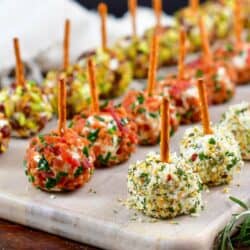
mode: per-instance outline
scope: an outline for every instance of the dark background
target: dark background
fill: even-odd
[[[84,6],[90,9],[96,9],[98,4],[98,3],[103,2],[107,3],[109,8],[109,12],[115,15],[120,17],[121,16],[127,11],[127,0],[102,0],[104,1],[98,0],[75,0],[80,3]],[[186,6],[188,2],[188,0],[162,0],[164,9],[165,12],[169,14],[174,14],[172,13],[182,7]],[[138,5],[145,6],[151,6],[152,1],[150,0],[136,0],[138,1]],[[202,2],[204,1],[199,1]]]

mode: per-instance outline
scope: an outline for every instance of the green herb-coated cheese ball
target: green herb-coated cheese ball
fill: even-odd
[[[12,135],[15,137],[26,138],[34,135],[38,133],[46,124],[52,117],[52,108],[47,97],[37,85],[33,82],[27,81],[24,86],[16,85],[11,86],[13,87],[3,89],[0,93],[0,104],[1,112],[3,112],[8,119],[11,125],[12,129]]]
[[[239,144],[242,156],[242,158],[246,160],[250,160],[250,104],[246,102],[242,102],[242,103],[229,107],[228,111],[224,113],[222,117],[221,124],[220,124],[224,129],[232,132],[235,137],[235,138]]]
[[[236,171],[240,169],[243,163],[241,157],[239,146],[231,132],[225,130],[221,128],[215,127],[212,128],[213,134],[204,135],[202,127],[195,126],[195,127],[187,129],[182,140],[180,145],[180,149],[181,155],[189,165],[193,168],[194,172],[199,174],[203,183],[210,186],[215,186],[224,184],[228,184],[231,182]]]
[[[202,186],[198,174],[194,173],[191,166],[175,155],[171,155],[171,163],[165,163],[160,161],[160,156],[155,153],[149,153],[144,161],[139,161],[134,164],[130,165],[128,172],[128,191],[129,195],[128,202],[132,208],[134,208],[149,216],[157,218],[172,218],[179,215],[199,213],[202,207],[202,200],[201,196]]]

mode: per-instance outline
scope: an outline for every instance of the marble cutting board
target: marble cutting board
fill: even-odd
[[[228,193],[224,192],[225,186],[211,189],[210,192],[204,192],[203,197],[205,201],[205,210],[201,212],[199,217],[184,216],[171,220],[155,221],[127,208],[123,203],[127,196],[126,179],[128,165],[139,159],[143,159],[146,153],[153,150],[159,151],[159,146],[153,147],[139,147],[137,151],[128,162],[114,168],[96,171],[91,181],[81,189],[72,193],[60,194],[50,194],[34,189],[27,181],[22,166],[22,160],[29,141],[13,139],[8,152],[0,156],[0,217],[12,221],[95,246],[113,250],[161,250],[165,249],[172,250],[207,250],[212,248],[214,240],[217,234],[231,218],[231,214],[241,210],[238,206],[229,201],[228,196],[232,195],[250,203],[250,164],[246,163],[241,172],[236,176],[234,182],[228,187]],[[234,99],[225,105],[210,107],[212,121],[218,121],[222,112],[226,110],[229,105],[245,100],[249,101],[250,91],[250,86],[237,87],[237,93]],[[186,127],[182,126],[172,140],[172,151],[178,150],[178,143]],[[51,122],[46,130],[54,126],[56,122]]]

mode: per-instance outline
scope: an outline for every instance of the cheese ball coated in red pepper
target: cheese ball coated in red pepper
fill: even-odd
[[[87,140],[80,137],[73,129],[66,129],[63,135],[61,137],[56,131],[51,133],[34,137],[31,141],[26,153],[24,162],[25,172],[28,177],[30,182],[36,187],[45,191],[51,192],[72,191],[80,187],[89,181],[93,173],[94,167],[93,163],[95,158]]]
[[[123,100],[122,105],[124,107],[138,126],[138,130],[139,144],[142,145],[153,145],[158,143],[160,138],[160,109],[162,97],[158,95],[154,95],[150,96],[144,91],[140,91],[132,90],[125,96]],[[170,134],[173,135],[177,129],[179,125],[179,118],[175,108],[172,104],[170,107],[171,120],[170,118],[171,128]]]
[[[207,87],[208,101],[211,104],[219,104],[224,103],[230,100],[234,96],[235,92],[235,81],[234,83],[235,76],[235,72],[230,66],[225,63],[220,61],[216,62],[214,61],[212,65],[208,65],[207,63],[203,63],[203,60],[199,59],[188,64],[187,73],[190,78],[197,78],[203,77]]]
[[[159,82],[158,86],[160,90],[158,90],[160,95],[168,96],[171,102],[175,105],[177,112],[180,116],[180,124],[188,124],[197,122],[201,119],[199,99],[196,84],[194,79],[180,79],[175,75],[170,75],[163,80]]]
[[[94,151],[96,159],[95,163],[95,167],[110,167],[121,163],[127,160],[134,151],[135,151],[137,143],[137,127],[135,123],[128,117],[127,113],[124,108],[120,107],[115,107],[111,104],[109,104],[98,113],[97,114],[93,114],[86,112],[74,117],[71,125],[74,130],[81,136],[85,138],[89,141],[91,149]]]

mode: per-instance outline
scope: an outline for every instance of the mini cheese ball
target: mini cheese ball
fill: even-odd
[[[80,187],[89,180],[93,173],[94,167],[93,163],[95,158],[93,152],[89,147],[89,143],[86,139],[79,137],[75,131],[71,129],[66,129],[64,134],[60,135],[57,131],[50,132],[49,134],[41,135],[32,139],[26,153],[24,164],[25,172],[30,182],[37,188],[50,192],[72,191]]]
[[[158,29],[158,33],[160,37],[159,40],[159,65],[162,66],[167,66],[176,64],[178,59],[178,28],[175,24],[171,26],[160,26]],[[155,29],[153,28],[146,31],[144,36],[148,39],[150,40],[151,39]]]
[[[192,172],[192,167],[187,164],[182,158],[170,153],[170,133],[170,116],[169,103],[168,99],[164,96],[161,106],[161,134],[160,155],[156,153],[150,153],[147,155],[145,160],[139,161],[129,166],[128,175],[128,201],[131,207],[140,211],[149,216],[165,219],[175,217],[184,214],[191,214],[198,213],[202,207],[201,193],[202,187],[198,174]]]
[[[11,127],[8,120],[6,119],[2,113],[0,113],[0,154],[5,152],[8,148],[11,132]]]
[[[15,53],[16,61],[16,79],[14,83],[9,87],[7,87],[0,91],[0,112],[4,113],[4,114],[9,121],[12,128],[12,136],[22,138],[27,138],[36,134],[41,130],[52,117],[52,108],[46,96],[43,92],[41,88],[34,82],[25,80],[23,72],[23,64],[22,64],[19,46],[19,42],[18,38],[14,38],[13,41]]]
[[[15,84],[8,88],[3,89],[0,93],[0,109],[5,115],[8,119],[12,128],[12,136],[22,138],[27,138],[36,134],[42,129],[44,128],[47,123],[52,117],[52,108],[48,99],[46,95],[42,91],[35,83],[30,81],[26,81],[24,85],[19,85]]]
[[[138,137],[140,145],[153,145],[158,143],[160,138],[160,133],[161,129],[160,122],[160,108],[162,97],[157,95],[148,96],[148,92],[132,90],[123,98],[122,105],[127,111],[130,115],[131,119],[137,124],[138,130]],[[171,128],[170,134],[173,135],[179,126],[179,117],[175,107],[172,104],[170,108],[171,118],[170,122]]]
[[[188,64],[187,70],[186,74],[187,74],[189,78],[196,78],[198,79],[203,77],[206,84],[208,92],[208,98],[210,103],[215,104],[220,104],[228,101],[234,96],[235,92],[235,84],[233,80],[234,78],[234,70],[228,65],[222,61],[216,61],[214,58],[210,48],[208,36],[204,23],[204,19],[201,16],[199,19],[199,27],[201,35],[202,45],[203,50],[201,57]]]
[[[36,187],[42,190],[50,192],[55,192],[72,191],[80,187],[89,180],[93,172],[94,167],[93,163],[95,159],[94,155],[89,146],[88,140],[79,136],[74,130],[66,127],[66,86],[65,81],[62,77],[58,83],[59,94],[58,97],[58,110],[59,118],[57,131],[56,130],[44,135],[40,135],[32,139],[27,149],[24,161],[25,172],[30,182]]]
[[[196,51],[200,50],[202,43],[199,29],[198,24],[199,16],[203,16],[204,17],[204,21],[209,34],[209,40],[213,42],[215,35],[215,29],[213,21],[202,9],[197,7],[193,10],[192,7],[188,7],[181,10],[177,12],[175,16],[177,24],[184,27],[187,32],[187,36],[190,43],[190,51]]]
[[[123,57],[131,63],[132,73],[133,78],[141,79],[142,78],[146,78],[147,76],[148,70],[149,50],[149,44],[147,40],[143,37],[138,37],[134,38],[130,36],[125,37],[120,39],[115,43],[113,48],[119,56],[119,57]]]
[[[229,64],[233,68],[235,72],[235,82],[238,84],[247,84],[250,80],[250,44],[244,42],[242,37],[243,33],[242,12],[242,2],[238,1],[234,8],[234,32],[235,36],[234,40],[227,43],[219,47],[215,52],[215,58],[218,60],[222,60]]]
[[[219,104],[224,103],[230,100],[235,94],[235,82],[233,81],[235,78],[234,70],[226,64],[222,62],[215,62],[211,65],[208,65],[201,60],[198,60],[193,62],[189,63],[187,70],[188,77],[192,77],[195,79],[202,77],[204,78],[207,85],[208,93],[208,97],[209,103],[214,104]]]
[[[145,215],[161,219],[166,219],[173,218],[179,215],[190,214],[196,214],[200,212],[203,206],[201,194],[202,190],[201,180],[197,174],[193,172],[192,167],[181,158],[176,156],[175,154],[172,154],[170,163],[161,162],[159,154],[153,153],[149,153],[145,160],[139,161],[129,166],[128,175],[128,202],[130,206],[144,213]]]
[[[250,160],[250,104],[246,102],[242,102],[242,103],[231,106],[229,108],[222,116],[221,122],[220,124],[225,130],[230,131],[232,132],[236,140],[239,144],[241,152],[242,158],[245,160]]]
[[[205,2],[205,3],[201,5],[201,7],[204,12],[213,22],[214,31],[215,35],[215,39],[222,39],[226,38],[229,34],[233,26],[232,18],[232,9],[221,2],[215,2],[209,1],[211,2]]]
[[[118,54],[115,50],[105,49],[99,48],[98,50],[86,52],[80,56],[78,60],[77,65],[81,68],[86,72],[87,71],[86,62],[88,57],[92,56],[95,62],[96,66],[96,79],[100,94],[100,98],[110,98],[117,97],[123,94],[127,89],[132,80],[133,75],[132,71],[132,67],[130,63],[127,58],[123,55]]]
[[[87,108],[90,103],[90,92],[89,87],[87,83],[87,79],[86,72],[77,65],[71,65],[66,70],[62,71],[49,71],[42,85],[44,92],[48,97],[53,109],[53,113],[57,113],[58,106],[57,108],[58,89],[57,82],[60,77],[64,77],[66,82],[67,94],[67,112],[68,118],[72,118],[74,115],[79,114],[82,110]]]
[[[96,156],[95,167],[110,167],[121,163],[129,159],[129,158],[136,148],[137,142],[137,127],[134,121],[129,118],[124,108],[120,107],[115,107],[111,104],[108,104],[108,106],[100,110],[100,112],[94,114],[89,112],[86,112],[74,117],[70,125],[80,136],[86,138],[89,142],[91,150],[92,149]]]
[[[201,117],[200,113],[199,100],[197,89],[195,82],[195,80],[185,79],[179,79],[176,75],[172,75],[167,77],[163,80],[159,82],[159,94],[166,96],[168,96],[175,107],[178,114],[180,118],[180,124],[186,124],[195,123],[200,121]]]
[[[181,155],[185,160],[193,168],[194,172],[198,173],[203,183],[209,186],[215,186],[225,184],[229,184],[232,180],[234,175],[241,167],[243,163],[241,157],[239,146],[232,133],[222,128],[214,127],[212,128],[213,132],[212,134],[204,134],[201,127],[196,126],[187,130],[185,133],[180,145],[180,151]]]

